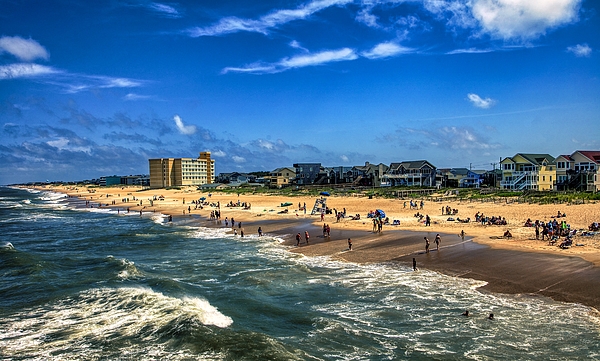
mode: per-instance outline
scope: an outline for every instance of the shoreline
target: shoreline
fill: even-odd
[[[338,224],[333,215],[326,215],[324,222],[332,227],[330,240],[322,236],[323,223],[317,215],[309,216],[315,197],[302,197],[302,203],[306,203],[307,213],[295,211],[280,213],[284,208],[276,205],[292,197],[262,196],[242,196],[240,200],[251,201],[251,208],[223,207],[236,195],[216,194],[208,197],[210,202],[221,202],[221,219],[235,217],[236,223],[241,221],[246,234],[255,234],[258,227],[262,227],[264,233],[282,237],[290,252],[300,253],[306,256],[326,256],[347,262],[362,263],[378,263],[397,262],[412,268],[413,257],[417,262],[417,266],[451,276],[475,279],[487,282],[482,290],[494,293],[548,297],[557,301],[579,303],[600,311],[600,250],[596,236],[585,246],[564,250],[549,246],[525,233],[527,229],[518,228],[508,216],[509,226],[483,226],[472,223],[463,224],[443,223],[447,215],[432,214],[432,226],[426,227],[410,215],[418,210],[405,210],[402,203],[391,213],[390,200],[361,199],[357,207],[352,197],[331,197],[331,205],[348,204],[347,214],[361,214],[361,219],[370,209],[383,208],[391,219],[400,219],[401,226],[384,226],[382,233],[373,233],[369,218],[353,221],[345,219]],[[41,187],[36,189],[61,193],[97,204],[107,204],[101,208],[128,209],[134,212],[153,212],[173,216],[175,221],[193,216],[191,222],[210,227],[222,227],[209,220],[209,213],[218,208],[207,206],[202,209],[193,209],[196,205],[188,203],[204,194],[199,191],[148,190],[137,191],[132,188],[94,189],[93,193],[67,187]],[[295,234],[310,231],[310,243],[295,247]],[[165,200],[151,207],[143,202],[156,193],[165,194]],[[510,229],[514,236],[512,239],[502,239],[489,234],[501,235],[504,229]],[[423,236],[430,238],[432,251],[425,255]],[[495,205],[496,214],[505,213],[512,205]],[[440,252],[435,250],[434,238],[438,232],[442,238]],[[580,208],[586,216],[596,217],[598,213],[590,214],[587,208]],[[126,202],[125,195],[137,199],[138,203]],[[569,206],[566,213],[577,213],[576,206]],[[354,250],[348,251],[347,240],[350,236]],[[464,241],[458,234],[462,227],[466,233]],[[597,212],[600,205],[591,208]],[[462,205],[443,202],[457,207]],[[425,210],[432,211],[426,205]]]

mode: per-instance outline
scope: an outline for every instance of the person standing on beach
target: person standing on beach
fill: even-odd
[[[441,242],[441,238],[439,234],[437,234],[434,240],[434,241],[436,244],[436,248],[439,252],[439,246]]]
[[[296,242],[297,240],[296,246],[299,246],[301,238],[301,234],[299,233],[297,233],[296,238]]]
[[[307,245],[309,242],[309,235],[308,231],[305,231],[305,238]]]
[[[431,224],[431,219],[428,214],[427,216],[426,214],[426,219],[425,224],[426,226],[430,226]]]
[[[426,237],[424,237],[425,241],[425,247],[426,253],[429,253],[429,249],[430,243],[429,239]]]
[[[464,241],[465,235],[465,234],[464,230],[461,230],[460,236],[462,240],[463,241]]]
[[[352,242],[351,238],[348,238],[348,250],[351,251],[352,249]]]
[[[259,225],[258,229],[258,233],[259,237],[263,235],[262,229]]]

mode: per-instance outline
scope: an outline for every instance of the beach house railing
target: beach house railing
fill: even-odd
[[[536,188],[533,186],[537,185],[538,172],[512,172],[512,176],[507,180],[502,181],[501,184],[502,188],[507,189],[519,190]]]

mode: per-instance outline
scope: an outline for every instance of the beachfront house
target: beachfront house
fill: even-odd
[[[556,179],[556,169],[555,158],[548,154],[537,154],[519,153],[511,157],[507,157],[500,162],[502,174],[501,188],[512,190],[541,190],[539,191],[553,190]]]
[[[600,151],[576,151],[570,155],[561,155],[556,158],[556,169],[557,175],[556,186],[557,190],[566,190],[587,191],[596,192],[600,191]]]
[[[381,178],[381,186],[411,186],[432,187],[436,187],[436,167],[427,161],[425,160],[419,160],[417,161],[406,161],[399,163],[391,163],[388,169]]]
[[[287,167],[281,167],[283,168],[278,168],[272,171],[268,177],[267,177],[269,182],[269,186],[273,188],[281,188],[289,186],[292,184],[296,177],[296,173],[295,168]]]
[[[344,184],[351,183],[353,180],[352,167],[348,166],[336,166],[334,167],[325,167],[323,171],[327,174],[328,180],[328,184]]]
[[[210,158],[211,152],[200,152],[199,158],[165,158],[149,159],[150,181],[150,188],[162,188],[182,186],[201,186],[199,185],[214,183],[215,179],[215,160]]]
[[[320,175],[322,170],[321,163],[300,163],[296,164],[292,164],[295,169],[296,180],[296,184],[301,185],[310,185],[315,184],[315,182]]]
[[[439,175],[438,180],[441,180],[441,185],[444,187],[467,188],[478,188],[484,183],[486,171],[484,170],[473,170],[465,168],[452,168],[446,169],[438,170]]]
[[[388,171],[389,167],[383,163],[377,164],[371,164],[366,161],[364,166],[354,166],[351,170],[353,179],[352,184],[356,186],[366,186],[381,187],[381,183],[383,175]]]
[[[231,173],[220,173],[216,178],[216,182],[224,183],[233,186],[238,186],[242,184],[245,184],[256,181],[256,176],[250,175],[245,173],[233,172]]]

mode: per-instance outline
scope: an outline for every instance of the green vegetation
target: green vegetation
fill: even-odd
[[[514,191],[486,188],[477,189],[469,188],[457,188],[437,189],[414,187],[387,187],[383,188],[363,187],[336,188],[330,187],[309,187],[293,186],[277,189],[259,186],[243,185],[238,187],[206,191],[208,193],[215,193],[230,194],[238,196],[247,195],[271,195],[295,197],[305,196],[314,197],[319,196],[321,192],[327,192],[332,196],[342,196],[361,195],[366,197],[394,199],[424,199],[430,201],[456,200],[467,201],[496,202],[510,203],[514,202],[521,203],[549,204],[564,203],[573,203],[577,204],[600,200],[600,193],[580,192],[526,191]]]

